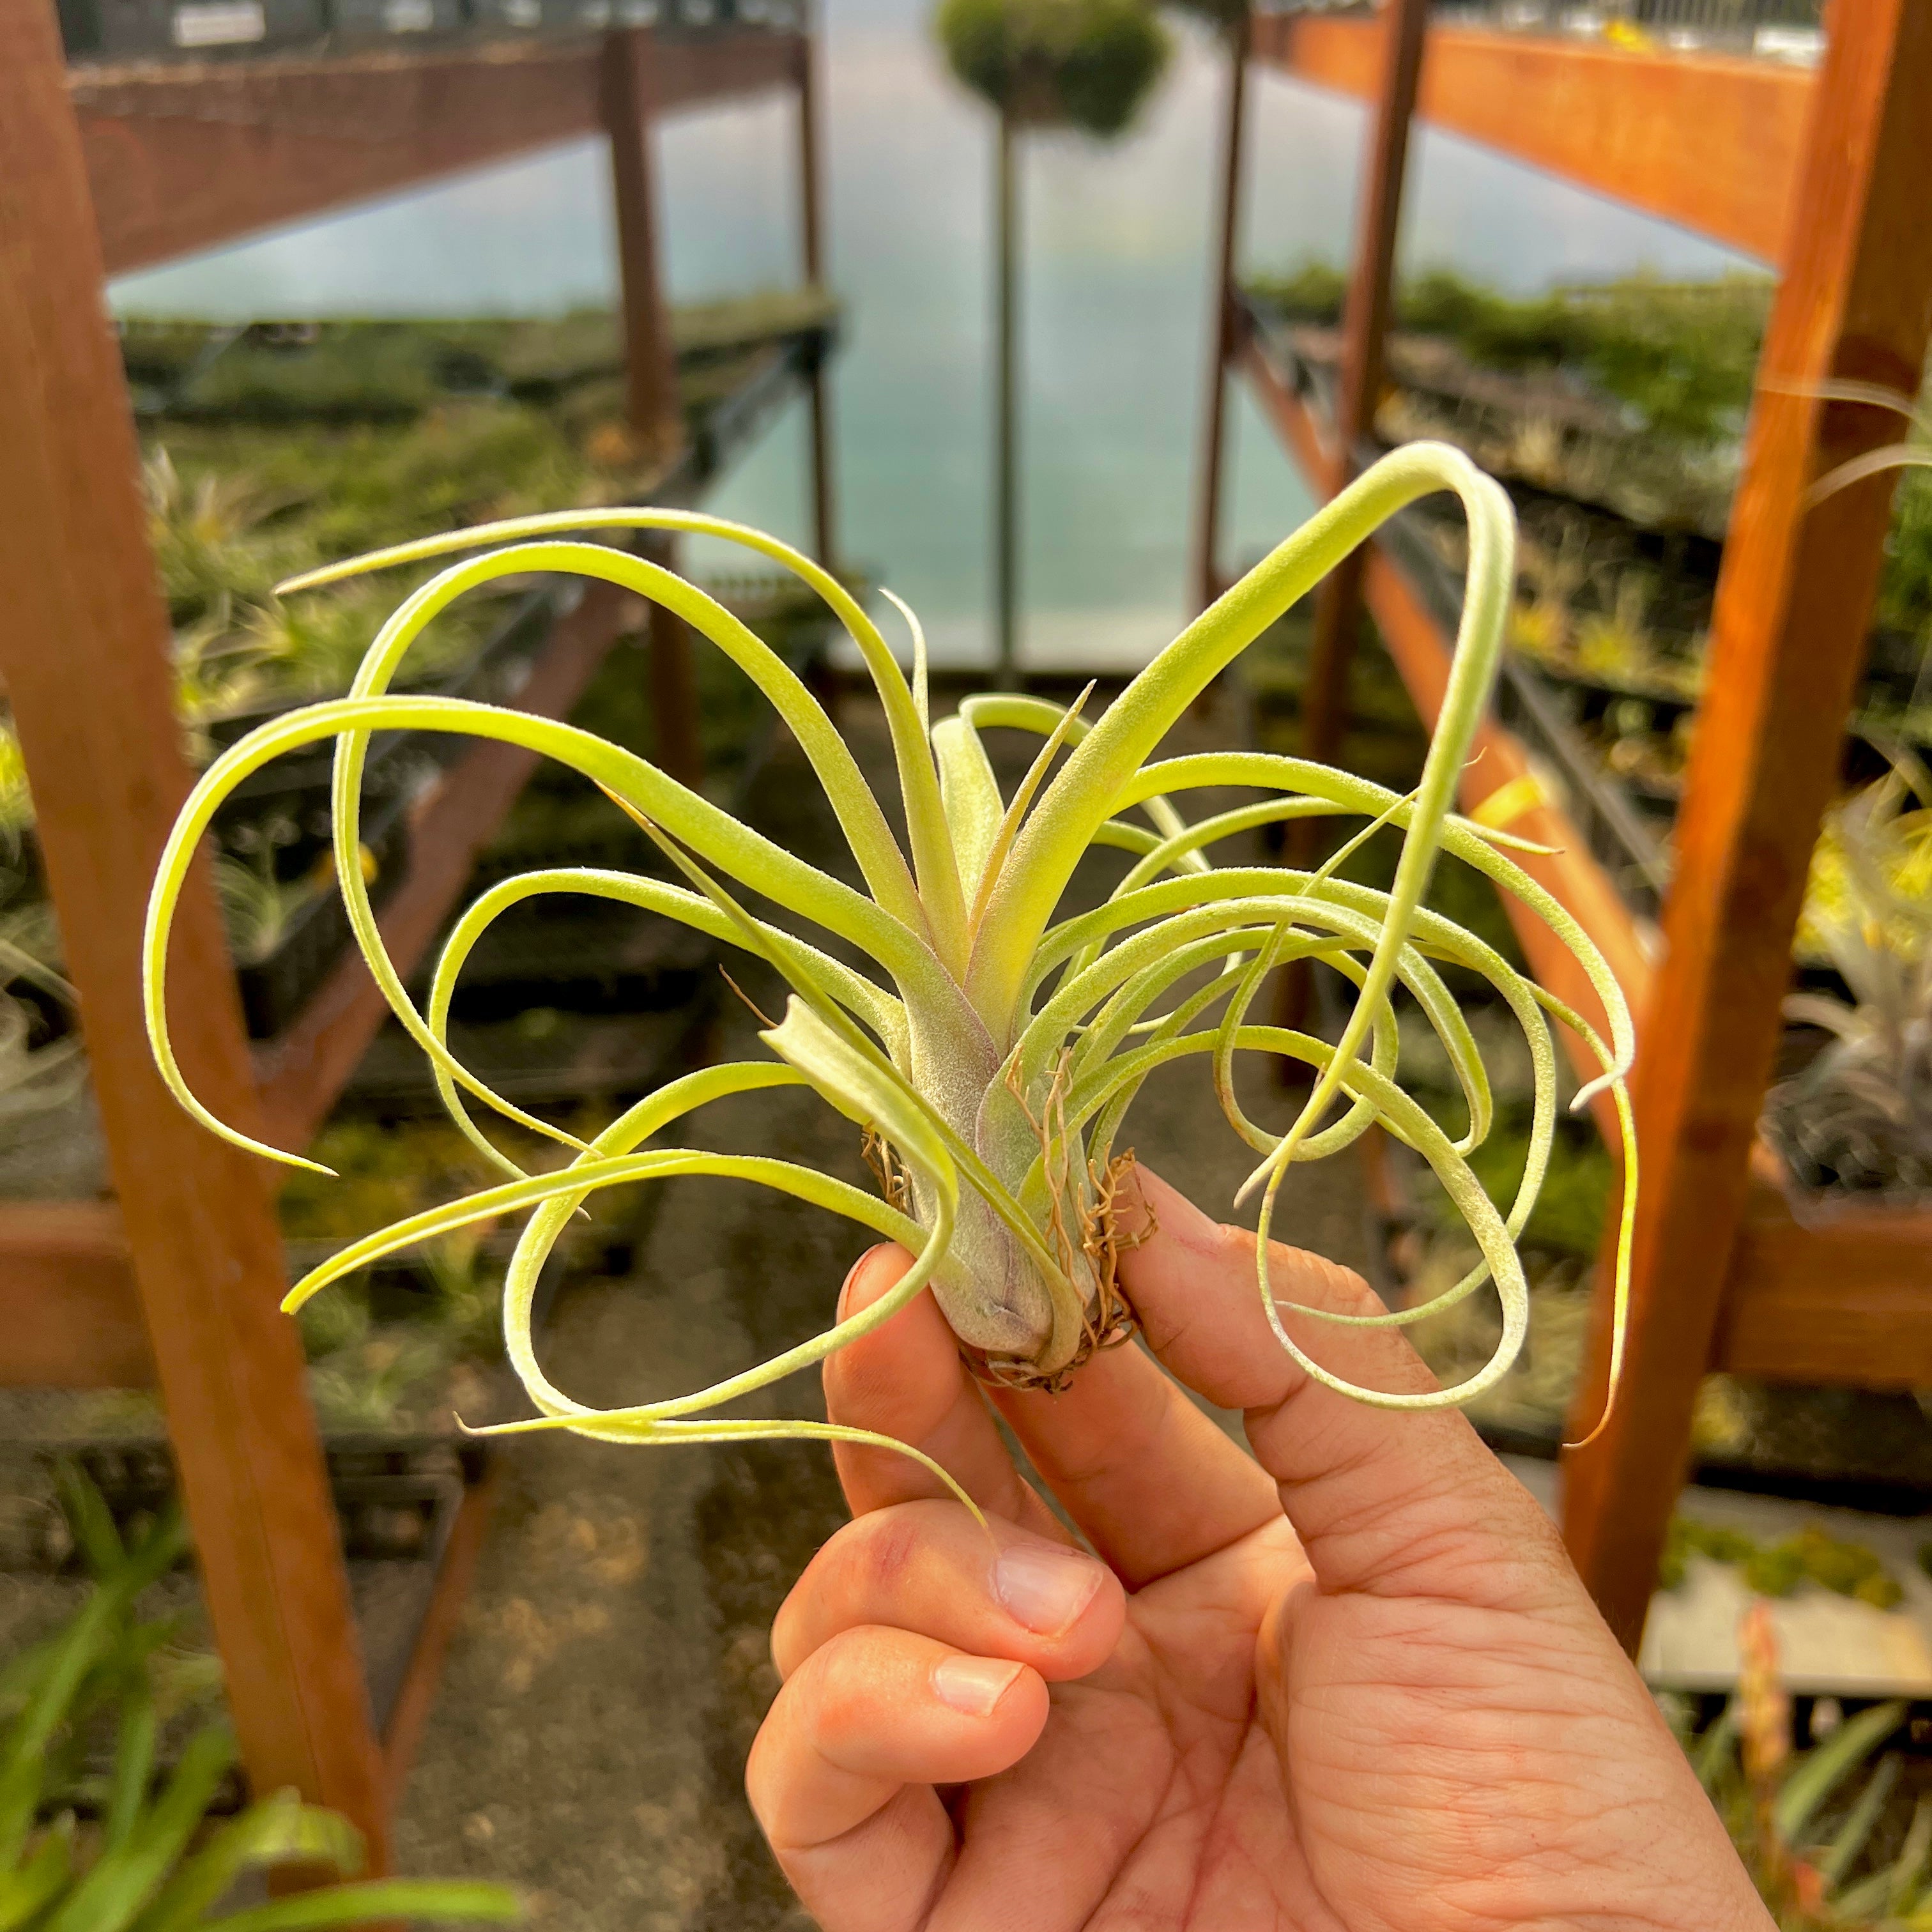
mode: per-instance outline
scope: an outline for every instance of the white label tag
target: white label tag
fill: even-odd
[[[264,38],[266,31],[266,14],[261,0],[197,0],[197,3],[177,7],[172,16],[172,37],[175,44],[182,47],[201,47],[251,43]]]

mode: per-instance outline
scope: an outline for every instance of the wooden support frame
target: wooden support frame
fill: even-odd
[[[0,0],[0,556],[20,590],[0,646],[0,666],[34,784],[44,862],[76,982],[117,1199],[0,1205],[0,1383],[76,1388],[159,1385],[247,1772],[257,1790],[290,1786],[346,1814],[368,1840],[372,1870],[387,1866],[389,1819],[483,1529],[488,1484],[465,1496],[384,1738],[378,1741],[298,1331],[278,1311],[286,1279],[270,1172],[188,1120],[160,1084],[148,1049],[140,995],[140,930],[157,855],[190,782],[173,729],[166,618],[148,554],[129,400],[101,295],[107,275],[608,125],[613,62],[604,43],[70,74],[46,0]],[[176,1044],[189,1079],[223,1118],[286,1145],[310,1138],[386,1010],[356,962],[346,962],[292,1029],[251,1057],[209,874],[201,866],[180,902],[172,955]],[[380,916],[392,956],[406,971],[429,944],[476,857],[536,761],[514,747],[476,746],[417,808],[409,872]],[[638,178],[646,167],[641,115],[800,81],[809,52],[798,33],[740,29],[667,40],[628,36]],[[595,585],[554,626],[518,702],[550,716],[567,712],[637,608],[628,594]],[[646,175],[626,266],[655,298],[657,275]]]
[[[1241,316],[1234,295],[1241,215],[1241,190],[1252,31],[1251,16],[1246,10],[1226,33],[1228,73],[1226,110],[1223,119],[1213,302],[1210,322],[1209,379],[1204,416],[1193,556],[1193,595],[1196,611],[1205,609],[1221,592],[1218,553],[1226,433],[1228,368],[1238,346]]]
[[[1931,1219],[1917,1209],[1790,1201],[1789,1178],[1754,1133],[1789,978],[1790,940],[1862,652],[1891,492],[1883,478],[1814,505],[1810,487],[1836,465],[1896,435],[1884,412],[1817,398],[1816,385],[1834,377],[1916,390],[1932,319],[1932,244],[1918,211],[1918,188],[1932,171],[1932,16],[1908,0],[1839,0],[1828,62],[1816,78],[1738,62],[1678,62],[1636,121],[1659,154],[1699,156],[1700,170],[1679,170],[1696,208],[1662,205],[1648,160],[1588,135],[1607,116],[1629,115],[1647,69],[1558,44],[1511,43],[1510,61],[1564,68],[1563,121],[1580,134],[1563,170],[1591,186],[1786,261],[1725,560],[1712,689],[1679,829],[1678,866],[1660,962],[1604,872],[1546,798],[1510,824],[1561,851],[1529,866],[1598,943],[1638,1012],[1641,1172],[1638,1285],[1624,1389],[1611,1426],[1570,1469],[1567,1533],[1580,1567],[1622,1638],[1634,1650],[1688,1447],[1691,1400],[1706,1367],[1768,1378],[1888,1388],[1922,1386],[1932,1372]],[[1451,640],[1380,542],[1364,575],[1370,608],[1425,720],[1438,702]],[[1232,352],[1292,457],[1318,485],[1336,463],[1335,442],[1249,326],[1236,329]],[[1474,132],[1466,90],[1501,52],[1487,37],[1438,28],[1430,34],[1418,99],[1429,118]],[[1358,93],[1378,25],[1268,17],[1257,53],[1306,75],[1340,49]],[[1491,88],[1492,112],[1512,117],[1504,148],[1528,158],[1562,130],[1522,80]],[[1462,792],[1466,809],[1513,777],[1538,778],[1511,734],[1492,724]],[[1608,1310],[1598,1303],[1595,1388],[1580,1392],[1579,1414],[1593,1422],[1600,1400]],[[1564,962],[1542,956],[1520,921],[1532,968],[1561,994]],[[1738,134],[1738,104],[1755,102],[1753,128]],[[1660,138],[1681,113],[1681,137]]]
[[[1372,434],[1383,383],[1385,341],[1393,308],[1394,262],[1409,139],[1427,24],[1428,0],[1390,0],[1384,11],[1380,75],[1365,147],[1352,272],[1344,312],[1336,441],[1326,488],[1331,496],[1355,475],[1354,450]],[[1360,589],[1366,554],[1358,549],[1331,572],[1317,594],[1313,632],[1303,692],[1303,754],[1320,762],[1333,760],[1346,716],[1348,672],[1360,614]]]
[[[800,36],[796,53],[801,265],[806,282],[814,287],[824,286],[826,274],[820,100],[822,83],[817,37],[808,31]],[[838,567],[832,460],[829,371],[822,357],[814,362],[810,371],[808,393],[813,554],[821,566],[836,572]]]
[[[610,155],[626,352],[627,413],[630,432],[640,453],[664,461],[674,458],[683,445],[685,430],[668,300],[662,283],[656,178],[653,88],[649,58],[652,35],[641,29],[620,29],[606,34],[603,50],[602,110]],[[703,767],[692,641],[687,626],[669,609],[653,604],[649,616],[650,674],[658,764],[678,782],[694,788],[702,783]],[[652,546],[658,560],[674,566],[677,547],[667,537]]]
[[[300,1336],[278,1307],[285,1278],[272,1185],[260,1163],[197,1128],[164,1088],[146,1045],[139,976],[145,902],[158,857],[190,780],[172,734],[168,622],[148,548],[134,428],[116,344],[100,302],[104,270],[52,9],[40,0],[0,0],[0,564],[16,600],[0,637],[0,666],[36,794],[42,852],[82,1010],[112,1172],[244,1760],[258,1790],[290,1786],[346,1814],[365,1837],[374,1870],[387,1868],[388,1835],[382,1777],[328,1480],[308,1402]],[[210,872],[200,866],[183,892],[173,958],[196,998],[177,1003],[180,1056],[187,1073],[225,1118],[253,1125],[260,1108]]]
[[[115,275],[605,130],[603,46],[594,40],[299,58],[76,70],[68,87],[80,122],[107,272]],[[664,114],[792,84],[802,44],[799,34],[745,28],[704,36],[641,36],[650,102]]]
[[[1714,611],[1709,674],[1676,831],[1675,877],[1665,910],[1666,955],[1646,1017],[1646,1038],[1634,1082],[1641,1166],[1625,1390],[1601,1434],[1568,1462],[1564,1532],[1571,1555],[1615,1630],[1634,1652],[1684,1465],[1696,1388],[1711,1361],[1748,1196],[1750,1148],[1778,1037],[1791,944],[1818,824],[1832,790],[1876,586],[1894,479],[1882,475],[1814,502],[1812,487],[1838,465],[1896,437],[1888,411],[1817,397],[1818,384],[1847,379],[1916,393],[1932,320],[1932,235],[1923,221],[1923,184],[1932,175],[1932,12],[1914,0],[1840,0],[1818,82],[1788,256],[1771,318]],[[1608,1343],[1600,1312],[1596,1383]],[[1597,1389],[1587,1382],[1579,1406],[1594,1414]]]
[[[1696,53],[1628,51],[1600,44],[1444,25],[1431,28],[1417,106],[1424,122],[1772,262],[1780,260],[1796,187],[1813,76],[1774,62]],[[1275,12],[1256,16],[1256,59],[1299,80],[1366,100],[1377,98],[1384,22]]]
[[[618,29],[607,34],[603,46],[599,104],[611,166],[626,364],[627,416],[640,454],[666,460],[675,456],[682,445],[684,430],[668,304],[662,284],[655,161],[655,89],[651,70],[651,34],[643,29]]]

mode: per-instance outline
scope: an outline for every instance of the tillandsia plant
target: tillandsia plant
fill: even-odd
[[[356,938],[398,1018],[428,1056],[453,1118],[505,1180],[350,1244],[291,1291],[290,1307],[383,1256],[482,1219],[533,1208],[507,1274],[506,1348],[540,1417],[508,1426],[654,1442],[778,1436],[882,1441],[830,1424],[706,1416],[880,1325],[929,1284],[970,1361],[998,1382],[1050,1388],[1132,1327],[1116,1264],[1139,1226],[1127,1199],[1132,1155],[1115,1150],[1124,1114],[1149,1073],[1184,1056],[1206,1057],[1229,1124],[1260,1158],[1244,1194],[1259,1194],[1257,1290],[1280,1343],[1316,1378],[1366,1402],[1405,1409],[1465,1401],[1503,1375],[1524,1340],[1528,1292],[1514,1246],[1546,1172],[1558,1102],[1551,1018],[1576,1029],[1603,1070],[1577,1097],[1614,1093],[1627,1161],[1622,1252],[1634,1207],[1634,1157],[1624,1082],[1633,1040],[1625,1001],[1601,956],[1564,908],[1508,855],[1525,842],[1453,814],[1450,806],[1496,672],[1514,584],[1514,520],[1506,495],[1457,451],[1426,443],[1394,452],[1361,476],[1180,634],[1096,721],[1028,696],[980,696],[932,721],[923,640],[914,616],[910,682],[873,621],[831,574],[774,538],[692,512],[639,508],[523,518],[391,549],[292,581],[290,592],[362,572],[495,543],[412,592],[375,638],[350,695],[274,719],[235,745],[196,784],[164,853],[149,910],[145,967],[148,1022],[161,1072],[184,1106],[224,1138],[274,1160],[314,1168],[215,1120],[185,1085],[169,1043],[164,973],[171,916],[190,856],[223,798],[274,757],[332,737],[337,852],[356,853],[358,788],[372,731],[429,727],[526,747],[585,774],[647,832],[682,880],[583,868],[532,872],[492,886],[454,924],[419,1012],[382,947],[358,866],[337,867]],[[842,1214],[916,1256],[892,1292],[807,1343],[693,1395],[630,1407],[589,1408],[550,1383],[532,1346],[532,1296],[545,1255],[593,1190],[689,1173],[753,1180]],[[422,629],[464,592],[506,574],[568,572],[622,586],[665,607],[727,653],[777,707],[820,782],[868,890],[828,877],[633,754],[562,722],[461,700],[389,695],[388,684]],[[494,920],[524,900],[586,894],[665,915],[768,962],[792,988],[784,1018],[762,1033],[772,1060],[714,1066],[672,1081],[587,1142],[574,1139],[493,1093],[451,1054],[446,1022],[464,962]],[[1461,497],[1472,532],[1466,604],[1438,727],[1418,788],[1407,796],[1311,761],[1241,751],[1149,760],[1211,680],[1379,524],[1420,496],[1446,488]],[[1326,1320],[1406,1324],[1493,1283],[1504,1319],[1488,1364],[1455,1389],[1401,1394],[1352,1386],[1313,1360],[1286,1328],[1268,1275],[1268,1234],[1290,1165],[1336,1152],[1377,1123],[1427,1160],[1470,1227],[1481,1262],[1423,1307]],[[664,568],[574,532],[652,529],[725,537],[796,572],[847,628],[875,683],[895,754],[910,851],[904,851],[842,737],[800,677],[722,606]],[[782,1160],[643,1144],[696,1108],[727,1094],[808,1086],[864,1132],[884,1198]],[[1451,854],[1535,910],[1575,956],[1608,1017],[1608,1039],[1484,943],[1423,903],[1438,854]],[[1493,1118],[1489,1081],[1467,1021],[1438,968],[1448,963],[1486,980],[1522,1029],[1535,1072],[1534,1115],[1522,1178],[1507,1210],[1494,1205],[1468,1164]],[[1318,961],[1354,983],[1354,1004],[1336,1042],[1249,1018],[1264,978],[1292,960]],[[1302,818],[1363,820],[1319,869],[1209,865],[1207,848],[1259,826]],[[1442,1127],[1400,1084],[1397,993],[1419,1006],[1448,1053],[1467,1112],[1460,1136]],[[1286,1134],[1266,1133],[1242,1112],[1232,1073],[1241,1053],[1285,1056],[1314,1070],[1312,1092]],[[572,1158],[556,1172],[524,1174],[484,1136],[469,1102],[566,1144]],[[1124,850],[1133,862],[1105,904],[1076,916],[1055,916],[1082,857],[1094,845]],[[1036,734],[1044,742],[1024,780],[1003,798],[980,734],[992,726]],[[1400,832],[1400,860],[1386,892],[1341,877],[1343,857],[1381,827]],[[748,895],[832,936],[876,969],[857,970],[744,903]],[[1256,801],[1188,824],[1174,800],[1204,787],[1249,788]],[[1626,1269],[1619,1260],[1616,1292],[1619,1358]]]

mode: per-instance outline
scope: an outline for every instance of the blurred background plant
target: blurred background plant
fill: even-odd
[[[1814,854],[1799,935],[1799,952],[1826,962],[1842,979],[1848,998],[1822,991],[1796,992],[1784,1004],[1789,1019],[1822,1034],[1826,1042],[1802,1070],[1776,1085],[1766,1097],[1766,1127],[1797,1178],[1807,1186],[1918,1192],[1932,1186],[1932,777],[1915,755],[1894,748],[1891,771],[1831,809]]]
[[[1931,1925],[1932,1793],[1909,1789],[1904,1755],[1892,1750],[1870,1761],[1900,1730],[1908,1710],[1901,1701],[1873,1704],[1829,1729],[1814,1714],[1814,1730],[1823,1733],[1808,1751],[1794,1749],[1792,1704],[1780,1679],[1777,1636],[1768,1606],[1760,1600],[1748,1611],[1739,1628],[1739,1687],[1715,1721],[1696,1735],[1690,1702],[1667,1694],[1659,1700],[1782,1932],[1843,1932],[1881,1927],[1921,1932]]]
[[[122,1528],[86,1478],[70,1468],[58,1474],[62,1504],[92,1588],[67,1621],[0,1667],[0,1924],[40,1932],[285,1932],[386,1920],[425,1923],[506,1922],[521,1916],[515,1897],[500,1885],[396,1878],[332,1885],[269,1900],[254,1875],[291,1862],[352,1878],[364,1862],[360,1838],[345,1820],[285,1791],[249,1799],[238,1790],[236,1743],[218,1710],[222,1684],[218,1660],[186,1642],[187,1621],[181,1614],[142,1618],[138,1602],[188,1555],[188,1537],[176,1509]]]

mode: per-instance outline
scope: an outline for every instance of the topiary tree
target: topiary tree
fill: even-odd
[[[1013,142],[1016,129],[1067,126],[1104,140],[1124,133],[1164,70],[1172,50],[1168,35],[1146,0],[941,0],[934,27],[954,76],[994,108],[998,118],[996,148],[996,376],[995,578],[1000,682],[1010,685],[1015,676],[1016,636],[1016,342],[1017,217]]]
[[[1168,35],[1144,0],[943,0],[934,24],[950,65],[957,77],[1016,125],[1070,126],[1104,139],[1124,132],[1164,68],[1170,52]]]

